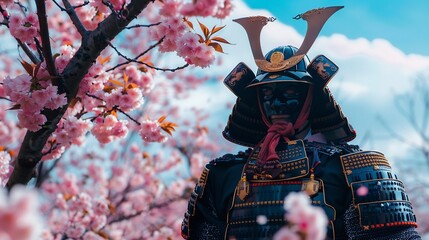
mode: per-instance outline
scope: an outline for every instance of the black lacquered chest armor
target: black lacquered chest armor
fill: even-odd
[[[262,169],[257,163],[257,150],[252,154],[243,170],[242,176],[245,176],[249,186],[248,194],[244,197],[241,193],[242,189],[239,181],[234,197],[233,204],[228,217],[227,238],[236,239],[271,239],[274,234],[283,226],[287,224],[284,219],[284,199],[289,193],[302,191],[305,183],[310,179],[310,169],[314,163],[314,152],[316,147],[310,144],[304,146],[304,142],[299,140],[278,146],[277,152],[280,158],[279,161],[267,163]],[[334,221],[336,216],[335,209],[326,202],[325,197],[325,187],[322,179],[315,178],[319,185],[318,192],[311,196],[312,204],[323,208],[331,223],[328,229],[328,233],[331,239],[334,235],[332,221]],[[261,216],[267,219],[267,224],[261,224],[256,221]],[[334,152],[342,152],[338,148]],[[333,150],[332,146],[330,150],[326,149],[328,152]]]

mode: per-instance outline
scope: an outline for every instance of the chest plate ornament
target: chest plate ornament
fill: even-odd
[[[305,192],[307,195],[312,196],[316,195],[319,191],[320,187],[320,182],[314,179],[314,174],[312,173],[310,177],[311,178],[307,180],[303,180],[302,184],[301,191]]]
[[[246,175],[243,175],[238,184],[237,189],[237,195],[240,199],[240,200],[244,201],[245,199],[248,195],[250,191],[250,185],[246,178]]]

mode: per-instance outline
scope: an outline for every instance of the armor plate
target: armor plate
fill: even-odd
[[[361,228],[365,230],[395,226],[417,226],[415,216],[413,212],[412,207],[404,188],[403,184],[391,170],[390,164],[382,153],[371,151],[362,151],[341,156],[341,163],[343,168],[347,183],[351,188],[353,196],[353,203],[359,214],[360,224]]]

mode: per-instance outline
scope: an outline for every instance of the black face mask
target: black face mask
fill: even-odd
[[[258,96],[263,110],[268,120],[281,119],[292,122],[295,122],[303,106],[304,102],[306,98],[308,87],[306,84],[288,83],[269,83],[258,86]]]

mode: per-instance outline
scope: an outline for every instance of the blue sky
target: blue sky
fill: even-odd
[[[324,27],[322,34],[327,35],[335,33],[341,33],[351,38],[358,38],[362,37],[372,40],[378,38],[388,39],[394,46],[399,48],[406,53],[417,53],[429,55],[429,1],[425,0],[414,0],[410,1],[398,0],[360,0],[355,1],[349,0],[310,0],[288,1],[276,0],[272,1],[250,0],[244,0],[249,7],[265,9],[271,12],[279,20],[292,26],[298,30],[301,34],[305,34],[306,26],[302,21],[297,21],[290,19],[298,13],[302,13],[310,9],[331,6],[345,6],[345,8],[336,13],[328,23]]]

